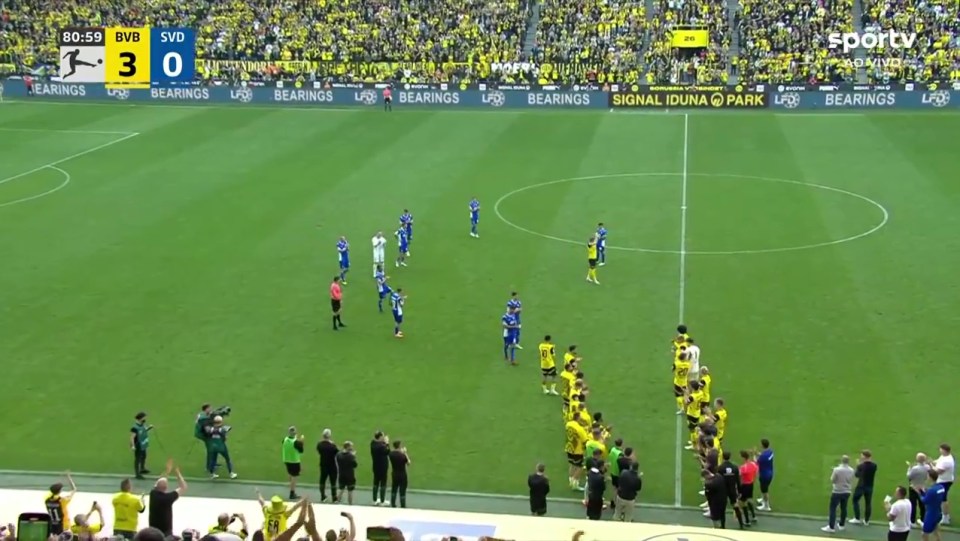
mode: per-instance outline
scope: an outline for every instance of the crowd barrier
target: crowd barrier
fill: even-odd
[[[582,541],[827,541],[824,537],[783,535],[775,533],[728,530],[719,531],[701,527],[599,521],[477,513],[385,508],[361,505],[351,506],[327,504],[313,506],[321,536],[327,530],[347,527],[347,522],[339,512],[352,512],[357,526],[357,541],[367,541],[367,527],[392,527],[401,530],[405,541],[441,541],[445,538],[455,538],[461,541],[477,541],[484,536],[513,541],[570,541],[576,531],[584,531]],[[174,533],[178,534],[188,528],[203,532],[215,523],[218,513],[243,513],[251,529],[261,529],[264,518],[256,501],[251,497],[242,500],[185,497],[175,502],[173,510]],[[0,490],[0,520],[4,524],[16,522],[18,512],[43,511],[45,492],[26,490]],[[109,495],[80,492],[70,503],[70,512],[87,511],[94,501],[100,501],[104,511],[105,526],[102,534],[110,534],[113,515]],[[639,507],[634,514],[640,521],[646,511]],[[517,511],[521,513],[527,502],[517,501]],[[140,527],[146,527],[147,519],[144,513],[140,520]],[[417,494],[410,494],[411,503],[415,502]],[[361,497],[365,498],[369,495],[364,490]],[[703,526],[709,523],[704,517]]]
[[[466,88],[443,85],[401,85],[393,91],[393,103],[399,107],[520,109],[525,108],[550,108],[632,110],[702,109],[707,110],[779,110],[783,112],[824,109],[960,109],[960,89],[912,89],[881,87],[859,89],[852,87],[789,88],[781,87],[768,90],[759,85],[752,87],[636,87],[628,90],[583,88],[537,87],[488,88],[481,84]],[[375,107],[382,104],[382,85],[322,85],[318,83],[309,85],[209,86],[158,87],[147,89],[108,89],[101,85],[35,81],[29,88],[22,80],[9,79],[0,84],[0,97],[19,99],[62,99],[155,102],[260,104]]]

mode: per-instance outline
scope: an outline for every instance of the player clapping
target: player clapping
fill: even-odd
[[[408,245],[412,243],[413,233],[413,217],[411,213],[406,209],[404,209],[403,214],[399,217],[400,226],[405,232]],[[405,251],[405,255],[409,257],[409,250]]]
[[[392,292],[392,290],[387,283],[389,277],[384,273],[382,265],[381,265],[376,268],[375,277],[377,285],[378,299],[378,308],[381,313],[383,312],[383,305],[384,299],[388,297]]]
[[[338,256],[340,272],[340,281],[342,285],[347,285],[346,278],[350,266],[349,257],[349,244],[347,239],[342,235],[336,245],[336,248],[338,252]]]
[[[516,319],[517,328],[515,335],[516,341],[515,345],[516,349],[523,349],[520,344],[521,334],[521,319],[522,303],[518,297],[518,293],[515,291],[511,293],[511,297],[507,303],[507,310],[512,310]]]
[[[382,271],[385,260],[385,252],[386,240],[382,232],[378,231],[375,236],[372,237],[373,261],[374,277],[376,277],[378,269]]]
[[[552,342],[550,335],[545,335],[543,342],[539,345],[539,349],[542,379],[542,386],[543,394],[559,395],[556,389],[556,379],[557,373],[555,353],[555,346]]]
[[[519,323],[513,309],[508,308],[506,313],[501,318],[503,337],[503,348],[504,360],[508,362],[512,365],[516,366],[515,356],[515,352],[517,348],[517,339],[519,331]]]
[[[401,327],[403,322],[404,308],[406,297],[403,293],[402,288],[399,288],[391,294],[391,307],[395,322],[394,335],[397,338],[403,338],[403,333]]]
[[[406,259],[409,255],[409,237],[406,229],[401,225],[395,233],[395,237],[397,238],[399,244],[398,251],[398,256],[396,260],[396,267],[406,266]]]
[[[479,238],[478,228],[480,207],[480,203],[475,196],[469,203],[471,230],[470,235],[475,238]]]
[[[596,233],[598,255],[599,257],[599,266],[605,266],[606,243],[607,237],[607,230],[602,222],[597,225],[598,227]]]

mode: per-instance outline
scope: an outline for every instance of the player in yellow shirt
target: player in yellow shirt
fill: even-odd
[[[687,359],[685,352],[678,350],[678,354],[675,359],[672,367],[673,373],[673,382],[674,392],[678,408],[677,415],[683,414],[685,402],[685,393],[687,389],[688,381],[688,375],[691,368],[691,364]]]
[[[273,541],[281,533],[287,529],[288,518],[305,505],[305,498],[288,508],[280,496],[273,496],[268,504],[264,499],[258,489],[257,494],[257,499],[263,513],[264,519],[263,533],[266,541]]]
[[[556,381],[557,373],[555,351],[555,345],[552,343],[550,335],[546,335],[543,341],[539,346],[540,363],[542,378],[542,386],[543,394],[559,395],[556,389]]]
[[[579,368],[579,364],[582,360],[582,359],[577,352],[577,345],[570,345],[567,352],[564,355],[564,363],[575,363],[574,368],[575,370]]]
[[[68,505],[76,493],[77,488],[69,472],[66,475],[67,479],[71,486],[71,490],[64,495],[62,482],[51,485],[50,490],[44,499],[45,509],[50,518],[50,534],[57,535],[69,530],[70,526],[70,520],[68,512]]]
[[[671,342],[673,349],[674,355],[679,350],[681,346],[684,346],[687,342],[689,338],[688,330],[686,325],[680,324],[677,328],[677,334]]]
[[[688,448],[692,449],[696,441],[696,428],[700,421],[702,406],[702,399],[703,395],[698,382],[694,381],[689,383],[689,390],[687,394],[685,410],[687,419],[688,428],[690,432],[690,444]]]
[[[711,403],[711,397],[712,377],[707,366],[700,367],[700,387],[703,393],[703,402],[707,404]]]
[[[583,468],[585,447],[588,437],[587,431],[576,421],[567,421],[565,428],[566,441],[565,446],[569,467],[568,476],[568,483],[571,488],[575,489],[579,489],[579,479]]]
[[[114,515],[113,534],[132,541],[139,528],[138,526],[139,514],[143,513],[145,509],[144,497],[135,495],[131,493],[131,480],[125,479],[121,482],[120,489],[121,491],[114,495],[112,500]]]
[[[714,421],[716,425],[718,434],[717,436],[721,443],[723,441],[727,425],[728,413],[725,407],[725,401],[721,398],[717,398],[715,401],[715,405],[713,412]]]
[[[73,535],[81,539],[92,539],[93,535],[100,533],[103,527],[103,517],[102,510],[98,503],[94,502],[90,511],[85,514],[78,514],[74,519],[74,524],[69,528]],[[90,520],[95,513],[98,518],[97,523],[91,523]]]
[[[587,246],[588,264],[588,271],[586,279],[589,282],[599,285],[596,268],[597,268],[598,257],[597,236],[591,236],[588,240]]]
[[[563,397],[564,407],[569,406],[569,392],[572,387],[574,381],[576,380],[575,363],[565,362],[563,370],[560,373],[560,395]]]

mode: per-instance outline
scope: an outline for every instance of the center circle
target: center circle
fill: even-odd
[[[627,194],[618,195],[616,199],[605,195],[606,214],[610,214],[612,199],[626,205],[643,205],[634,211],[632,220],[645,220],[645,229],[659,228],[669,219],[668,226],[675,228],[682,218],[688,227],[685,250],[678,249],[681,242],[679,235],[665,247],[649,246],[638,247],[608,244],[609,250],[651,253],[699,255],[732,255],[770,253],[804,250],[841,244],[864,238],[882,229],[889,222],[889,212],[881,203],[855,192],[816,183],[752,175],[692,173],[686,175],[687,180],[712,179],[709,183],[697,182],[687,199],[689,209],[681,209],[681,197],[677,194],[676,183],[685,177],[683,173],[651,173],[606,174],[559,179],[518,188],[501,196],[494,205],[494,212],[500,220],[510,227],[541,238],[582,246],[587,240],[554,235],[519,225],[503,215],[504,202],[525,193],[576,182],[641,180],[648,184],[644,187],[661,198],[652,201]],[[798,198],[806,198],[833,221],[854,222],[855,227],[839,227],[851,231],[838,234],[838,238],[823,241],[805,237],[823,226],[821,221],[808,223],[806,228],[796,225],[813,218]],[[767,241],[772,237],[784,245],[741,248],[740,243],[748,230],[754,234],[759,231]],[[820,199],[838,197],[857,204],[856,211],[845,207],[840,211],[833,203],[822,205]],[[591,200],[604,195],[601,189],[595,192],[591,190],[580,203],[589,211]],[[612,239],[628,237],[615,224],[620,222],[608,219]],[[664,179],[674,183],[668,196],[664,196]],[[729,213],[730,201],[735,201],[741,213]],[[701,241],[717,248],[706,250],[699,247]],[[680,217],[688,210],[691,217]],[[798,224],[786,224],[789,219]]]

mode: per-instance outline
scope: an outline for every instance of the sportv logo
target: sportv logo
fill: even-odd
[[[877,33],[873,32],[858,33],[854,32],[842,33],[832,33],[828,35],[829,48],[834,50],[842,47],[844,54],[859,48],[872,49],[879,47],[888,47],[892,49],[903,49],[913,47],[917,37],[917,33],[906,33],[889,30]]]

